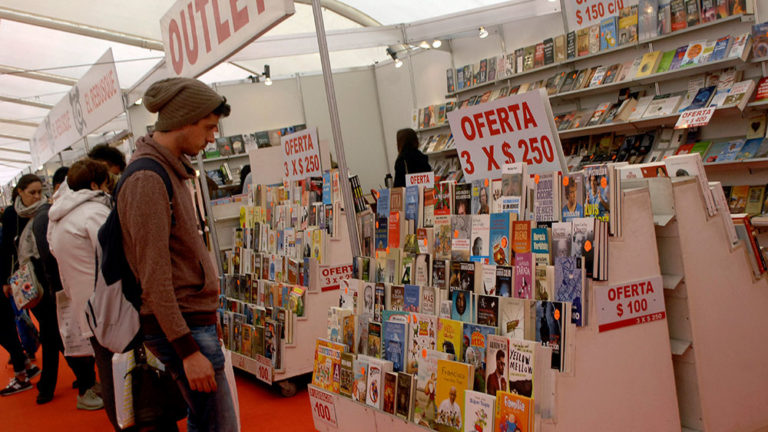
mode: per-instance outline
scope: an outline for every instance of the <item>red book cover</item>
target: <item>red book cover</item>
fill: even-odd
[[[759,101],[763,100],[768,99],[768,77],[764,77],[760,79],[760,80],[757,86],[755,101]]]
[[[539,42],[535,47],[534,66],[534,68],[542,67],[541,66],[545,65],[545,58],[544,47],[545,47],[543,42]]]
[[[694,145],[694,143],[689,143],[687,144],[682,144],[677,150],[674,154],[676,155],[685,154],[689,154]]]
[[[400,248],[400,212],[392,211],[394,212],[390,212],[390,217],[388,222],[389,232],[388,243],[388,247],[396,248]]]

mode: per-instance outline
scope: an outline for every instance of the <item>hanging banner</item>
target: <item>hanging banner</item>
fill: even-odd
[[[290,16],[294,14],[293,0],[178,0],[161,19],[161,32],[166,55],[166,64],[172,76],[197,77],[227,59],[248,44]]]
[[[658,275],[653,277],[609,286],[595,286],[594,294],[596,298],[598,328],[599,332],[660,320],[666,317],[662,277]]]
[[[72,88],[66,96],[54,106],[38,128],[30,141],[32,168],[36,170],[55,155],[80,140],[89,133],[94,131],[124,112],[124,104],[111,49],[105,53]]]
[[[527,162],[529,174],[547,173],[555,171],[567,172],[564,156],[555,125],[548,97],[543,89],[510,96],[474,106],[452,111],[448,115],[451,131],[454,137],[465,181],[501,178],[501,168],[505,163]]]
[[[595,25],[600,25],[603,20],[610,17],[618,17],[621,9],[632,6],[638,5],[638,0],[565,0],[564,3],[568,24],[568,31],[573,31],[588,27]],[[603,36],[606,37],[613,37],[618,40],[617,34]]]
[[[322,176],[322,169],[320,161],[320,149],[316,127],[311,127],[300,131],[286,135],[281,137],[281,146],[283,153],[283,175],[285,179],[290,181],[299,180],[314,176]]]

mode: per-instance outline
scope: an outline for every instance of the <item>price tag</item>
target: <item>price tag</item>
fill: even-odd
[[[666,315],[664,300],[662,276],[658,275],[651,278],[642,279],[610,286],[596,286],[595,291],[598,325],[599,332],[665,319]]]
[[[676,123],[673,129],[681,129],[704,126],[709,123],[717,107],[709,107],[707,108],[702,108],[693,110],[685,111],[681,114]]]
[[[406,186],[419,185],[423,185],[427,187],[433,188],[435,183],[434,172],[427,172],[429,173],[424,173],[410,174],[406,175]]]
[[[322,170],[320,160],[320,149],[317,137],[317,127],[312,127],[301,131],[281,137],[281,142],[284,163],[283,170],[283,177],[288,180],[301,180],[313,176],[322,176]]]
[[[321,291],[327,291],[340,289],[342,281],[346,280],[351,278],[353,270],[352,264],[345,264],[343,265],[337,265],[333,266],[325,265],[319,266],[320,274],[320,285]]]
[[[557,171],[566,172],[563,153],[553,119],[548,97],[543,89],[503,98],[448,113],[448,119],[455,142],[465,181],[469,181],[500,178],[503,165],[519,162],[527,163],[529,174],[546,173]]]
[[[308,386],[308,389],[313,416],[315,424],[324,423],[334,428],[338,428],[335,406],[335,397],[329,393],[312,386]]]
[[[594,25],[599,25],[603,19],[613,16],[618,16],[621,9],[630,6],[639,4],[637,0],[566,0],[565,7],[569,30],[576,30]],[[603,37],[608,37],[612,36],[615,40],[612,46],[618,45],[617,34],[607,35]]]
[[[272,364],[271,360],[261,355],[256,355],[255,361],[256,365],[256,377],[260,380],[266,383],[271,385],[273,382],[272,372],[273,372]]]

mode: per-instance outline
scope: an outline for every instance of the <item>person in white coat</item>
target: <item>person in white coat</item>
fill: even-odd
[[[57,311],[60,331],[66,356],[93,358],[94,354],[89,338],[91,334],[85,319],[85,308],[88,300],[93,293],[95,276],[95,256],[98,243],[98,231],[108,216],[111,209],[111,197],[107,194],[111,182],[106,165],[87,158],[73,164],[68,173],[66,182],[54,196],[54,202],[49,212],[49,223],[47,235],[51,252],[57,259],[63,290],[57,293]],[[103,402],[93,389],[95,382],[94,361],[90,361],[88,369],[78,376],[79,395],[77,399],[77,408],[90,410],[103,408]],[[80,378],[87,375],[87,379]]]

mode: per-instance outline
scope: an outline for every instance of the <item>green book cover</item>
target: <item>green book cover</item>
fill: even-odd
[[[702,156],[702,159],[711,145],[711,141],[700,141],[696,143],[695,143],[693,147],[691,149],[689,154],[698,153]]]
[[[660,73],[668,71],[673,60],[676,52],[676,50],[671,50],[663,53],[657,69],[655,73]]]

